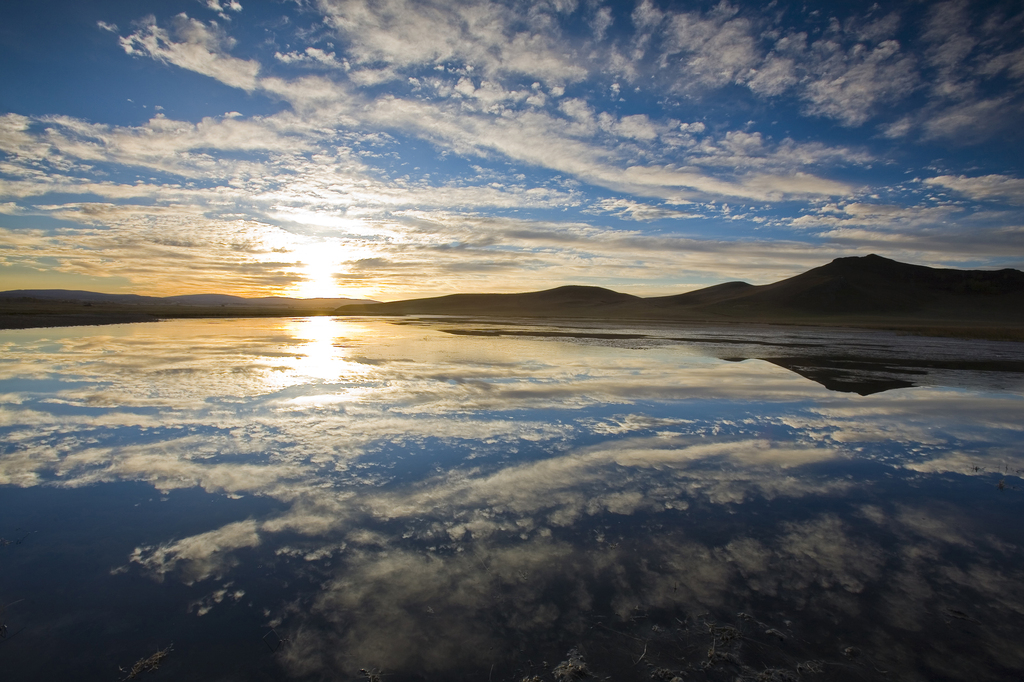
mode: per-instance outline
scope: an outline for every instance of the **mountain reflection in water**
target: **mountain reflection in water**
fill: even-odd
[[[907,338],[879,332],[750,328],[518,327],[449,319],[406,321],[313,318],[289,320],[179,320],[148,324],[0,332],[0,626],[0,665],[6,679],[125,680],[136,662],[166,651],[151,679],[326,679],[447,680],[692,679],[1005,680],[1024,667],[1024,534],[1021,528],[1024,412],[1021,344]]]

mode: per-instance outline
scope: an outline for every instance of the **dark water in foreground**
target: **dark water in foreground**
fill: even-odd
[[[119,680],[148,657],[158,670],[135,669],[140,680],[572,680],[959,680],[1019,680],[1024,666],[1024,351],[1019,344],[923,339],[870,332],[750,328],[530,328],[452,320],[398,324],[379,320],[313,318],[294,320],[178,320],[152,324],[0,332],[0,675],[5,680]]]

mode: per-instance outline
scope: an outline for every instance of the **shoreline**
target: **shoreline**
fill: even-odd
[[[917,336],[1017,342],[1024,342],[1024,328],[996,326],[967,320],[911,320],[901,323],[888,318],[814,319],[801,318],[759,319],[725,319],[609,318],[556,315],[544,316],[489,315],[343,315],[334,310],[226,308],[191,307],[187,309],[146,309],[126,310],[120,305],[117,310],[90,310],[104,306],[94,305],[82,311],[82,306],[75,306],[76,310],[53,310],[14,311],[8,306],[0,306],[0,330],[12,330],[90,326],[154,322],[172,319],[247,319],[306,317],[363,317],[383,319],[458,319],[485,322],[512,322],[523,325],[548,325],[595,324],[622,326],[633,324],[674,325],[698,327],[727,326],[811,327],[838,329],[885,331]]]

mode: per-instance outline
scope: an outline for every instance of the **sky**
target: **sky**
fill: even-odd
[[[89,3],[41,0],[4,5],[0,34],[0,289],[59,288],[155,295],[213,292],[250,296],[350,296],[387,300],[461,292],[523,292],[568,284],[595,285],[644,296],[672,294],[735,279],[767,284],[841,257],[873,254],[936,267],[1024,268],[1024,9],[1019,2],[667,2],[427,0],[101,0]]]

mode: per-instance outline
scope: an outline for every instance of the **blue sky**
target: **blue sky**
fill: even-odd
[[[168,0],[160,1],[8,3],[0,32],[0,288],[70,288],[163,295],[211,291],[241,295],[366,296],[382,300],[455,292],[532,290],[571,283],[600,285],[641,295],[669,294],[728,280],[771,282],[842,256],[876,253],[908,262],[951,267],[1024,267],[1024,144],[1024,10],[1018,2],[762,3],[566,0],[544,2],[311,0],[274,1]]]

